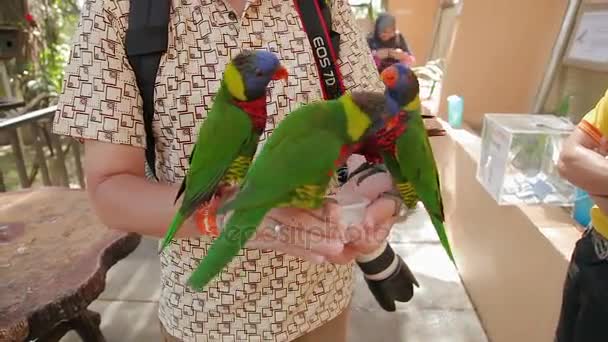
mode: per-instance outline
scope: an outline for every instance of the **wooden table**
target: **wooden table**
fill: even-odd
[[[107,229],[96,217],[83,190],[49,187],[33,190],[0,193],[0,342],[23,341],[37,338],[41,341],[58,341],[68,331],[74,329],[85,342],[105,341],[99,328],[100,315],[86,308],[104,291],[106,272],[112,265],[132,252],[140,242],[140,236]]]

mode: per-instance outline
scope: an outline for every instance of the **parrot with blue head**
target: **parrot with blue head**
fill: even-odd
[[[161,251],[167,247],[185,220],[203,205],[209,205],[218,191],[225,185],[238,185],[245,175],[257,150],[259,139],[265,128],[267,120],[266,99],[266,91],[270,82],[274,80],[287,79],[288,73],[274,54],[263,50],[245,50],[236,55],[226,66],[220,86],[205,120],[200,126],[197,139],[189,159],[190,166],[177,194],[176,201],[183,195],[183,200],[162,242]]]
[[[453,256],[444,225],[445,220],[440,186],[439,175],[432,149],[421,115],[421,104],[419,94],[419,84],[416,76],[408,66],[401,63],[397,63],[387,68],[382,72],[381,76],[387,88],[388,95],[400,105],[404,114],[402,118],[406,127],[396,139],[392,147],[381,149],[381,155],[384,162],[392,176],[407,206],[414,206],[420,199],[428,213],[443,246],[452,261]]]
[[[287,207],[314,209],[321,207],[325,199],[330,182],[336,171],[352,153],[352,147],[385,126],[390,126],[396,122],[394,119],[398,108],[393,99],[385,97],[383,93],[363,92],[353,92],[342,95],[339,99],[314,102],[300,107],[286,116],[269,138],[252,164],[244,179],[240,190],[235,197],[222,205],[218,210],[218,214],[226,214],[225,223],[219,236],[213,243],[208,252],[190,278],[188,282],[194,289],[202,289],[234,258],[256,231],[265,216],[272,208]]]
[[[383,128],[357,146],[354,153],[364,155],[367,161],[350,174],[350,178],[356,178],[358,185],[373,174],[389,171],[401,197],[408,208],[415,207],[421,197],[429,215],[450,258],[453,258],[443,226],[443,212],[436,168],[428,137],[446,135],[443,130],[426,130],[420,110],[419,85],[417,77],[406,64],[396,64],[382,71],[382,77],[387,87],[386,96],[392,99],[401,107],[396,124]],[[396,311],[395,302],[408,302],[414,295],[414,286],[419,286],[415,277],[403,259],[394,251],[389,243],[385,243],[377,250],[367,255],[363,255],[357,258],[357,263],[364,273],[364,279],[380,306],[388,311]],[[429,175],[420,176],[420,172],[429,172]],[[417,191],[424,192],[420,197]]]

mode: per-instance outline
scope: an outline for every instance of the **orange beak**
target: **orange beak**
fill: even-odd
[[[398,78],[398,74],[397,70],[393,67],[388,67],[381,73],[381,77],[383,81],[387,87],[391,88],[395,86]]]
[[[286,81],[288,78],[289,74],[287,70],[284,66],[281,65],[277,71],[276,71],[272,77],[272,80],[281,80],[281,79]]]
[[[389,131],[393,130],[394,128],[398,127],[398,126],[400,122],[399,118],[400,119],[399,115],[396,115],[388,121],[386,125],[386,130]]]

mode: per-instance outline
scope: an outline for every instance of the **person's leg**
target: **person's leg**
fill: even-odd
[[[608,241],[596,232],[592,232],[589,243],[585,245],[584,253],[581,253],[580,280],[581,286],[580,297],[581,308],[577,319],[573,342],[603,342],[608,341],[608,257]]]
[[[292,342],[347,342],[347,329],[350,310],[350,305],[342,313],[332,320],[309,333],[296,339]]]
[[[574,342],[574,334],[580,309],[579,288],[579,283],[576,275],[572,275],[573,272],[578,272],[578,267],[571,261],[563,290],[562,299],[562,303],[558,325],[556,331],[555,342]]]
[[[562,305],[560,315],[555,334],[555,342],[575,342],[574,336],[577,328],[577,324],[581,309],[581,269],[585,264],[584,260],[589,258],[589,252],[593,245],[591,241],[591,228],[577,241],[571,256],[562,296]]]

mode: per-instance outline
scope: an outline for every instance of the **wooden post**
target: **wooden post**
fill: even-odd
[[[4,176],[2,170],[0,170],[0,192],[6,192],[6,187],[4,181]]]
[[[43,185],[47,186],[51,185],[51,182],[45,156],[41,139],[39,132],[40,127],[35,123],[37,122],[32,122],[30,125],[31,130],[34,141],[34,145],[36,153],[38,167],[40,168],[43,184]]]
[[[23,152],[21,147],[18,132],[16,128],[8,129],[7,131],[10,139],[17,171],[22,188],[29,188],[30,186],[26,168],[24,160]]]
[[[0,59],[0,96],[8,97],[12,97],[12,93],[9,79],[7,70],[3,60],[2,62]]]
[[[76,167],[76,171],[79,183],[81,188],[84,189],[85,187],[85,183],[82,165],[81,158],[81,154],[80,144],[77,140],[73,140],[71,143],[72,145]]]
[[[69,178],[66,167],[64,151],[63,151],[60,137],[54,134],[51,134],[51,138],[56,154],[59,170],[60,183],[62,186],[69,187]]]

